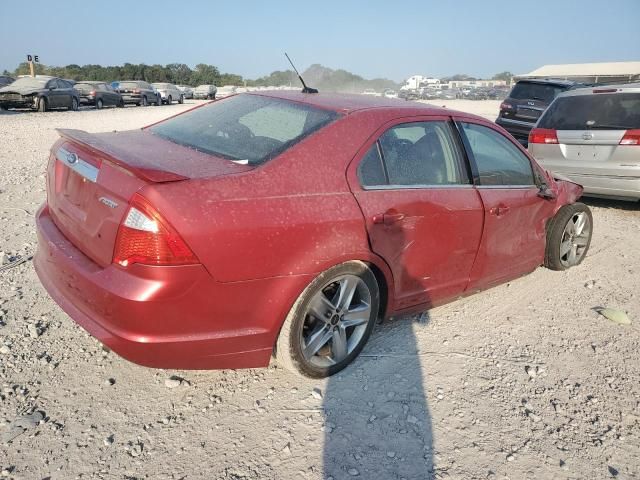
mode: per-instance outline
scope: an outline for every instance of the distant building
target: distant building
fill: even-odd
[[[543,66],[529,73],[514,76],[514,80],[529,78],[549,78],[571,80],[588,83],[618,83],[631,82],[640,80],[640,61],[631,61],[627,62],[588,63],[578,64],[550,65]]]
[[[428,77],[420,75],[415,75],[408,78],[405,83],[401,88],[401,90],[417,90],[422,87],[435,86],[440,86],[440,80],[436,78],[432,77]]]
[[[473,87],[491,87],[506,86],[508,83],[504,80],[460,80],[458,81],[450,81],[445,84],[450,88]]]

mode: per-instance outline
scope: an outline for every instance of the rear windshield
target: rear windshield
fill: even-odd
[[[337,113],[286,100],[255,95],[240,95],[213,103],[170,119],[150,128],[153,133],[173,142],[241,163],[256,165],[263,163],[276,156],[304,138],[336,119],[339,115]]]
[[[598,94],[562,97],[557,99],[547,110],[539,122],[539,127],[560,130],[609,129],[640,129],[640,93],[613,93],[611,94]]]
[[[119,88],[124,89],[131,89],[140,88],[140,84],[137,82],[120,82],[119,84]]]
[[[566,88],[561,86],[528,82],[518,82],[513,88],[509,95],[509,98],[527,100],[539,100],[549,103],[560,93],[566,90]]]
[[[95,84],[81,83],[76,83],[74,86],[75,89],[81,92],[86,93],[97,89],[99,85]]]

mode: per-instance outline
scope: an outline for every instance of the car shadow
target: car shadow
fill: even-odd
[[[584,196],[580,198],[580,202],[584,203],[590,207],[605,208],[629,211],[640,211],[640,201],[629,201],[608,199],[593,197],[588,197]]]
[[[325,417],[323,463],[324,469],[322,478],[338,480],[347,478],[386,479],[398,478],[415,479],[432,479],[434,470],[432,422],[426,395],[424,377],[414,333],[415,328],[425,328],[429,320],[428,314],[390,320],[377,327],[368,345],[354,364],[329,379],[324,394],[324,411]]]

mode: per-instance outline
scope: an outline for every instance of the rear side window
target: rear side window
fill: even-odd
[[[360,164],[358,172],[361,184],[366,187],[390,185],[391,186],[443,186],[469,183],[458,148],[452,138],[451,129],[448,123],[443,121],[432,121],[428,122],[417,122],[398,125],[386,131],[369,151]]]
[[[150,128],[151,132],[173,142],[241,163],[253,165],[261,164],[278,155],[298,142],[339,117],[338,113],[287,100],[255,95],[239,95],[213,103],[167,120]]]
[[[640,129],[640,93],[600,93],[596,94],[560,97],[550,106],[541,119],[538,126],[542,128],[561,130],[608,129]]]
[[[462,129],[466,137],[477,167],[480,179],[480,185],[491,186],[523,186],[534,185],[533,173],[531,163],[527,157],[510,141],[500,133],[490,128],[481,125],[469,123],[462,123]]]
[[[560,93],[567,89],[564,87],[548,84],[542,84],[530,82],[518,82],[513,88],[509,95],[509,98],[525,100],[527,99],[544,101],[549,103]]]

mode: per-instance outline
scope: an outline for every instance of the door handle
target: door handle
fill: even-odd
[[[401,213],[390,214],[389,212],[384,214],[378,214],[374,215],[372,219],[374,224],[383,224],[389,226],[400,221],[405,218],[405,215]]]
[[[510,209],[511,208],[503,204],[499,204],[498,206],[494,207],[489,210],[490,214],[500,217],[500,216],[504,215],[509,212]]]

